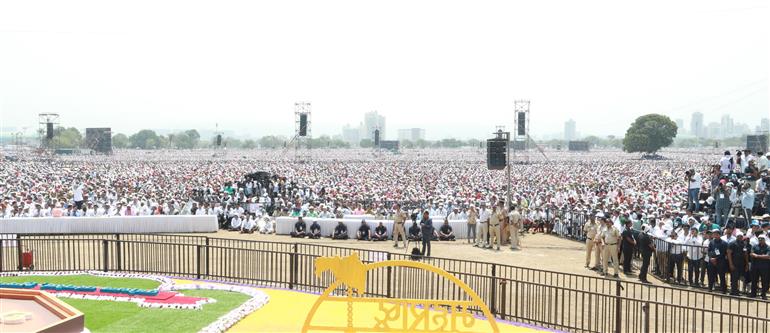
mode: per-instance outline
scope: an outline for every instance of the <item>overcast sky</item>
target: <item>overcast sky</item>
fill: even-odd
[[[37,113],[59,112],[62,125],[81,128],[106,126],[127,134],[142,128],[175,129],[195,128],[213,130],[215,126],[255,137],[270,134],[294,135],[293,104],[297,101],[311,101],[313,134],[338,134],[345,123],[358,124],[366,111],[376,110],[387,117],[388,136],[395,137],[397,128],[424,127],[430,140],[443,137],[487,137],[497,124],[513,128],[513,100],[531,100],[531,132],[539,136],[562,132],[564,121],[573,117],[580,133],[622,135],[636,116],[654,112],[684,119],[687,128],[692,111],[704,112],[707,124],[727,112],[754,128],[762,117],[768,117],[768,17],[767,0],[529,1],[360,1],[118,1],[11,1],[0,1],[0,127],[37,128]]]

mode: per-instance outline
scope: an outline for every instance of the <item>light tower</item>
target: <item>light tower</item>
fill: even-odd
[[[295,135],[294,139],[295,147],[295,161],[302,163],[310,160],[311,156],[311,142],[312,138],[311,121],[311,112],[312,110],[310,102],[296,102],[294,107],[295,121]]]

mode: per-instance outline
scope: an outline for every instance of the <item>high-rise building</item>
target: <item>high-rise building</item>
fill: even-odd
[[[763,132],[770,132],[770,119],[766,118],[762,118],[760,124],[760,131]]]
[[[577,139],[576,126],[576,122],[572,119],[570,119],[564,123],[564,139],[567,141],[572,141]]]
[[[726,138],[735,136],[734,123],[733,119],[728,115],[726,114],[722,116],[720,124],[721,128],[720,135],[721,133],[721,138]]]
[[[705,130],[703,120],[703,114],[699,112],[695,112],[692,114],[690,130],[693,136],[700,138],[705,136]]]
[[[374,131],[378,129],[380,134],[379,136],[380,140],[386,139],[386,134],[385,117],[380,115],[376,110],[371,112],[367,112],[364,116],[364,122],[362,139],[364,138],[374,140]]]
[[[700,137],[712,139],[719,138],[723,137],[721,131],[722,128],[720,123],[715,122],[711,122],[703,129],[703,133]]]
[[[419,128],[411,128],[407,129],[399,129],[398,134],[398,141],[409,141],[413,142],[425,139],[425,129]]]

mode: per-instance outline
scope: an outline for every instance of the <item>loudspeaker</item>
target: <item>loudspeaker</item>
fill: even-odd
[[[46,138],[49,140],[53,139],[54,135],[54,128],[53,126],[54,124],[50,122],[46,123]]]
[[[518,112],[517,135],[520,136],[525,136],[526,134],[526,113],[524,112]]]
[[[300,115],[300,119],[299,136],[303,137],[306,136],[307,136],[307,114],[303,114],[305,113],[301,114]]]
[[[216,144],[217,146],[221,146],[222,142],[222,135],[218,134],[216,137]]]
[[[507,146],[506,148],[507,143],[505,139],[487,139],[487,165],[489,170],[501,170],[505,168],[507,164],[506,162]]]
[[[374,144],[375,146],[379,146],[380,144],[380,132],[378,129],[374,131]]]

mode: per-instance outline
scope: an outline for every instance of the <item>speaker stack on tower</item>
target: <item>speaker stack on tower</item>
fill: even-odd
[[[374,145],[375,147],[379,147],[380,145],[380,133],[379,129],[376,129],[374,132]]]
[[[487,139],[487,165],[489,170],[504,170],[507,164],[506,157],[507,149],[506,145],[507,143],[505,139],[495,138],[497,139]]]
[[[53,139],[54,135],[54,125],[52,122],[48,122],[47,124],[46,122],[46,138],[49,140]]]
[[[304,113],[299,115],[300,123],[299,132],[299,136],[302,137],[307,136],[307,114]]]

